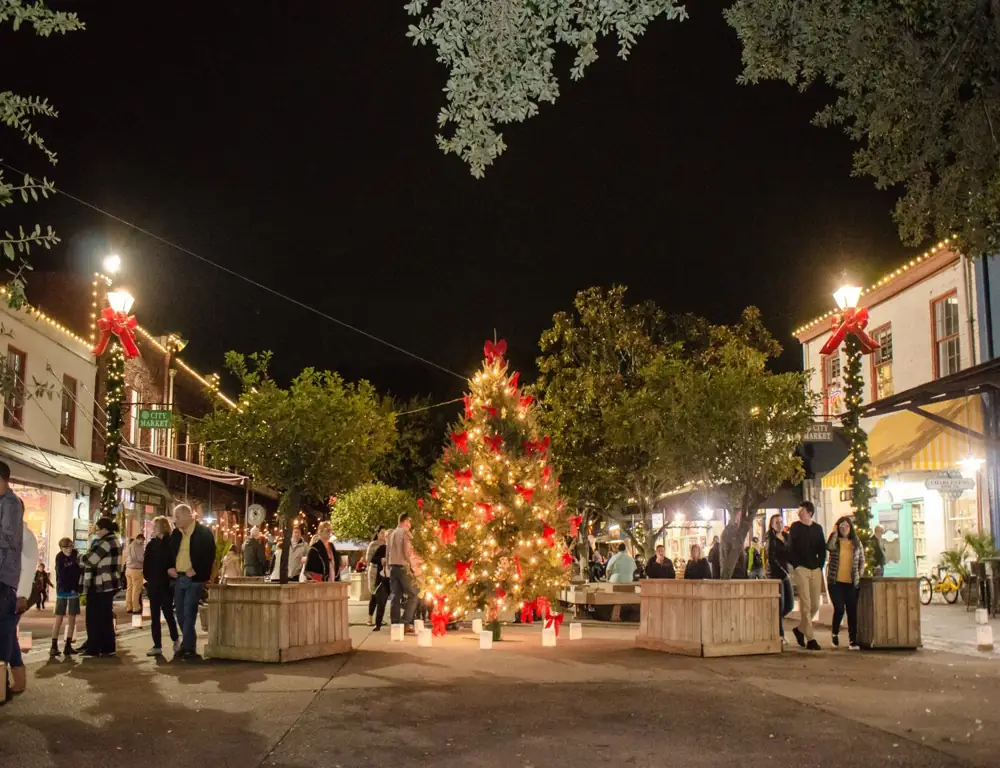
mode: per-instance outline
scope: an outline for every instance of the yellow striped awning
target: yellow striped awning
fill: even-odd
[[[871,474],[874,484],[892,473],[917,470],[949,470],[958,468],[960,461],[970,455],[980,458],[986,456],[982,439],[968,436],[911,411],[901,411],[883,417],[869,433],[868,450],[872,465]],[[983,429],[981,402],[978,396],[963,398],[922,406],[926,410],[981,434]],[[849,456],[822,478],[822,488],[849,488],[851,484]]]

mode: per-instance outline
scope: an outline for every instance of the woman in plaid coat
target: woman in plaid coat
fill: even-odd
[[[117,535],[118,525],[109,518],[102,517],[95,524],[96,537],[81,563],[84,568],[84,591],[87,596],[86,615],[87,642],[85,655],[92,657],[113,656],[116,652],[116,640],[114,624],[114,597],[121,587],[122,557],[121,545]]]
[[[859,581],[864,569],[865,558],[863,546],[854,529],[852,519],[846,516],[837,521],[836,528],[827,541],[827,549],[829,553],[827,568],[827,582],[830,596],[834,606],[834,613],[832,623],[832,642],[834,646],[839,645],[839,631],[845,612],[847,616],[850,649],[857,649],[857,612]]]

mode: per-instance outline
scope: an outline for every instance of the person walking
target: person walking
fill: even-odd
[[[243,569],[239,553],[236,545],[232,544],[222,560],[220,572],[220,579],[223,583],[232,578],[237,578],[241,577],[243,573]]]
[[[692,544],[690,548],[690,559],[686,565],[683,576],[684,580],[705,579],[713,579],[713,573],[712,568],[708,560],[702,557],[702,551],[700,545],[696,544]]]
[[[36,606],[37,610],[45,610],[46,604],[48,600],[49,589],[53,586],[50,575],[47,571],[44,563],[38,563],[34,578],[34,588],[33,592],[36,596]]]
[[[655,547],[655,556],[649,560],[645,570],[646,578],[657,579],[676,579],[674,564],[665,554],[665,548],[662,544]]]
[[[829,556],[827,571],[827,585],[834,608],[832,623],[832,642],[834,646],[839,646],[839,631],[846,611],[849,639],[849,648],[856,651],[859,647],[857,641],[857,609],[859,585],[865,562],[864,548],[849,517],[843,516],[837,522],[836,528],[827,541]]]
[[[609,559],[606,569],[607,581],[613,583],[628,583],[633,581],[636,568],[636,563],[630,554],[628,554],[626,544],[623,542],[618,545],[617,552]]]
[[[215,541],[210,529],[195,520],[192,510],[187,504],[181,504],[174,508],[174,516],[176,527],[168,539],[170,554],[173,559],[173,567],[168,568],[168,575],[174,579],[174,605],[177,623],[182,635],[181,648],[174,656],[175,660],[197,659],[196,644],[197,640],[196,627],[197,614],[205,583],[210,579],[215,561]]]
[[[265,546],[258,528],[255,526],[250,529],[249,535],[243,547],[244,577],[261,577],[265,575],[268,561]]]
[[[25,543],[28,530],[24,522],[24,504],[9,487],[10,467],[0,460],[0,661],[5,664],[8,677],[5,687],[6,697],[0,697],[0,704],[6,703],[13,693],[24,691],[26,687],[25,667],[17,641],[17,626],[19,617],[28,607],[27,596],[24,592],[25,585],[29,590],[35,573],[30,568],[22,569],[22,557],[25,553]],[[24,575],[26,584],[21,583]]]
[[[365,561],[367,565],[367,578],[369,589],[371,594],[368,607],[368,622],[370,627],[373,623],[373,616],[377,613],[378,620],[374,622],[376,631],[380,631],[390,588],[389,579],[383,574],[386,552],[386,528],[380,526],[374,538],[368,546],[365,556]]]
[[[65,619],[67,626],[65,645],[62,653],[66,658],[78,653],[72,646],[78,616],[81,610],[80,599],[84,572],[79,563],[79,556],[71,539],[64,538],[59,541],[60,550],[55,559],[56,585],[56,600],[50,657],[60,656],[59,645],[62,625]]]
[[[420,562],[413,550],[412,544],[411,521],[408,512],[399,515],[397,528],[389,534],[386,546],[386,556],[389,572],[391,597],[390,620],[392,624],[404,623],[404,634],[414,634],[413,621],[417,606],[419,592],[414,581],[420,570]],[[402,607],[405,598],[405,609]]]
[[[304,560],[308,557],[309,546],[302,536],[300,528],[296,526],[292,530],[289,552],[288,582],[298,582],[304,567]],[[272,582],[279,581],[282,558],[282,549],[279,545],[276,549],[274,566],[270,576]]]
[[[180,642],[177,624],[174,613],[173,585],[170,570],[175,567],[174,556],[167,540],[172,532],[172,526],[168,517],[158,515],[153,521],[153,534],[145,550],[143,564],[142,576],[146,582],[151,618],[151,633],[153,645],[146,655],[151,657],[162,655],[162,638],[161,615],[167,624],[170,638],[173,644],[173,651],[175,658],[180,650]]]
[[[314,536],[307,554],[304,569],[305,581],[326,582],[336,581],[339,573],[339,556],[331,540],[332,536],[332,527],[328,520],[320,523]]]
[[[142,609],[143,566],[145,549],[145,538],[143,534],[139,534],[128,546],[126,552],[126,611],[131,614],[142,614]]]
[[[87,641],[85,655],[92,657],[106,657],[116,655],[116,642],[113,600],[121,586],[122,560],[121,544],[117,535],[118,525],[108,517],[101,517],[95,524],[95,537],[87,554],[83,557],[84,577],[84,592],[87,596],[86,615]]]
[[[813,520],[815,508],[811,501],[803,501],[798,511],[798,520],[790,527],[787,553],[799,601],[800,622],[792,631],[799,645],[810,650],[821,650],[814,636],[813,615],[819,608],[820,595],[822,587],[822,572],[827,556],[826,540],[821,526]]]
[[[783,621],[792,608],[794,600],[792,585],[789,574],[790,568],[788,561],[786,538],[783,528],[783,521],[780,514],[773,514],[769,520],[766,540],[767,564],[767,578],[782,581],[779,593],[779,633],[783,644],[786,644]]]
[[[873,557],[874,561],[873,572],[874,577],[879,578],[883,577],[886,563],[886,556],[883,539],[885,531],[884,526],[878,525],[874,528],[872,541],[873,545]]]

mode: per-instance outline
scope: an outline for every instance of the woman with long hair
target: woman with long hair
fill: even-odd
[[[684,571],[683,579],[689,580],[698,579],[713,579],[712,570],[708,560],[703,558],[700,545],[696,544],[692,544],[690,548],[690,559],[686,565]]]
[[[827,568],[827,582],[830,596],[834,606],[834,613],[832,623],[832,642],[834,646],[839,645],[839,631],[845,612],[847,616],[849,639],[849,647],[853,650],[858,648],[857,637],[857,610],[859,583],[864,567],[864,548],[856,533],[850,517],[844,516],[837,521],[836,528],[827,540],[827,549],[829,553]]]
[[[330,522],[326,521],[320,523],[312,540],[304,569],[306,576],[306,581],[316,581],[321,582],[336,581],[339,571],[339,557],[336,550],[331,541],[332,529]]]
[[[168,571],[175,566],[174,556],[168,543],[168,538],[173,530],[171,522],[166,516],[158,516],[153,521],[153,534],[145,551],[143,562],[143,576],[146,582],[151,614],[151,632],[153,645],[146,655],[153,657],[162,655],[161,613],[166,621],[175,657],[180,649],[179,634],[174,612],[173,583]]]
[[[779,594],[779,631],[783,644],[786,643],[783,624],[784,617],[792,610],[794,597],[790,576],[791,568],[788,560],[786,535],[783,529],[783,521],[780,514],[773,514],[769,520],[765,543],[767,555],[767,578],[781,580],[781,586]]]

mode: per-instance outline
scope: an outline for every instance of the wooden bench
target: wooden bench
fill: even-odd
[[[610,583],[599,582],[587,584],[572,585],[561,591],[559,597],[560,601],[573,607],[575,616],[579,617],[584,613],[593,613],[595,617],[617,622],[622,621],[622,607],[640,606],[641,596],[636,592],[637,582]]]

